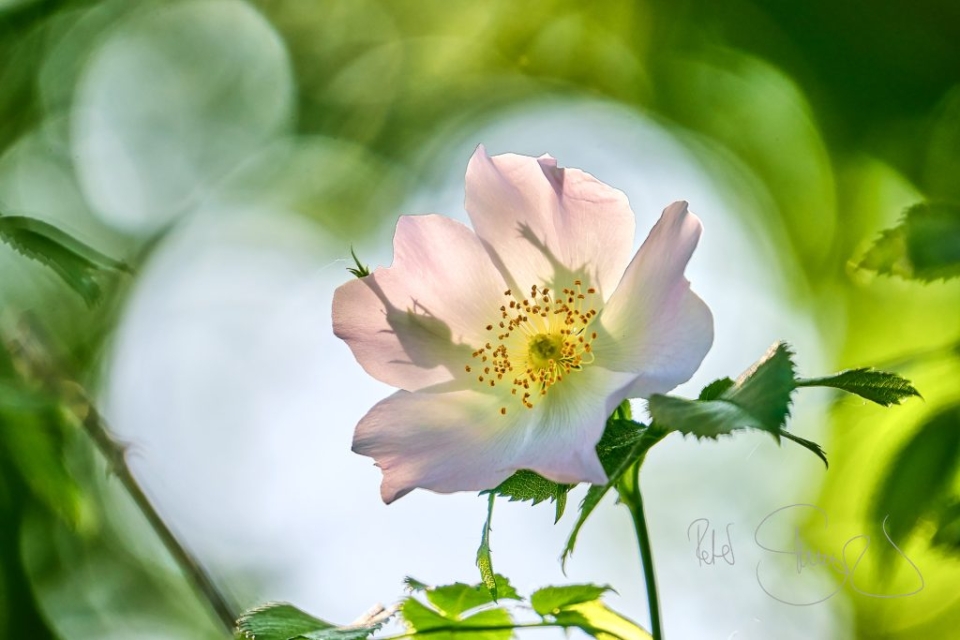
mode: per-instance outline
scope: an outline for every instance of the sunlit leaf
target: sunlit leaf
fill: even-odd
[[[613,589],[608,586],[601,586],[590,584],[580,584],[576,585],[552,586],[540,589],[531,595],[530,602],[535,611],[542,616],[554,614],[558,611],[569,606],[599,599],[606,593]]]
[[[883,275],[896,275],[906,278],[928,281],[951,278],[960,275],[960,205],[949,203],[920,203],[908,209],[899,225],[884,231],[857,264],[858,268],[876,272]]]
[[[430,639],[455,640],[506,640],[511,637],[513,621],[510,615],[505,609],[497,607],[480,610],[475,613],[464,616],[448,614],[441,610],[428,606],[413,597],[408,597],[401,606],[400,613],[413,633],[429,633]],[[491,602],[488,590],[482,584],[471,587],[464,585],[449,585],[435,589],[442,591],[450,589],[449,595],[459,592],[462,596],[465,592],[459,587],[466,587],[478,594],[485,594],[487,603]],[[458,598],[453,598],[455,604],[445,603],[456,610]],[[468,600],[473,596],[464,596]],[[427,590],[428,599],[431,593]]]
[[[536,592],[530,598],[536,612],[547,620],[567,628],[576,627],[593,637],[602,640],[650,640],[650,634],[634,622],[608,608],[600,599],[603,594],[611,590],[610,587],[586,584],[557,587],[547,587]]]
[[[867,368],[861,368],[839,372],[831,376],[811,379],[797,379],[797,387],[811,387],[818,386],[831,387],[852,393],[883,406],[899,404],[904,400],[912,396],[921,397],[911,382],[894,373]]]

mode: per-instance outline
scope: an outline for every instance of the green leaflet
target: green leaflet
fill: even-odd
[[[237,621],[238,636],[247,640],[362,640],[370,636],[381,626],[379,622],[370,626],[339,627],[314,617],[287,603],[270,603],[246,612]]]
[[[900,224],[894,228],[885,230],[857,264],[857,268],[875,272],[882,275],[893,275],[927,282],[960,276],[960,207],[956,203],[919,203],[906,211]]]
[[[575,485],[561,484],[549,480],[532,471],[526,470],[519,470],[494,489],[481,493],[505,497],[511,501],[529,501],[534,505],[549,500],[556,503],[555,522],[559,520],[565,509],[567,494]]]
[[[0,216],[0,238],[24,256],[37,261],[52,269],[68,286],[81,296],[88,306],[96,304],[102,296],[102,289],[95,277],[106,271],[132,272],[126,264],[112,259],[46,222],[22,216]]]
[[[839,372],[831,376],[811,379],[797,379],[797,387],[804,387],[822,386],[835,388],[854,394],[883,406],[895,405],[912,396],[921,397],[919,393],[909,381],[894,373],[876,370],[871,368],[861,368]]]

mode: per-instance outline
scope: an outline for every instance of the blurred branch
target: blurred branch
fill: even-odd
[[[80,384],[63,375],[63,369],[59,367],[50,341],[37,321],[26,313],[17,318],[5,317],[0,334],[18,372],[26,382],[39,386],[75,417],[105,459],[110,470],[118,479],[176,562],[195,588],[204,598],[229,635],[233,636],[237,615],[229,602],[197,559],[181,542],[155,509],[126,463],[126,447],[113,437],[85,390]]]

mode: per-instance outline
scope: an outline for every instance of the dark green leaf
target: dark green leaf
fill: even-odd
[[[949,203],[921,203],[907,209],[899,226],[884,231],[859,262],[858,268],[873,271],[883,275],[896,275],[906,278],[928,281],[950,278],[960,275],[960,206]]]
[[[876,370],[871,368],[860,368],[840,372],[831,376],[811,379],[797,379],[797,386],[804,387],[824,386],[839,389],[859,396],[883,406],[898,404],[911,396],[922,397],[909,381],[894,373]]]
[[[698,399],[702,401],[707,401],[716,399],[736,383],[731,379],[726,377],[714,381],[705,387],[701,392]]]
[[[937,529],[931,541],[933,545],[943,549],[954,554],[960,553],[960,501],[956,501],[951,504],[945,505],[938,509],[936,518],[937,524]]]
[[[542,616],[555,614],[561,609],[569,606],[599,599],[605,593],[613,589],[608,586],[601,586],[590,584],[580,584],[576,585],[556,586],[542,588],[531,595],[530,602],[535,611]]]
[[[581,503],[577,520],[569,536],[561,557],[562,566],[573,552],[580,529],[609,490],[613,488],[634,462],[639,462],[650,448],[664,437],[668,433],[655,425],[647,426],[631,421],[609,420],[608,427],[612,427],[608,441],[612,445],[604,468],[608,476],[608,482],[604,485],[592,485]],[[613,446],[612,443],[619,442],[628,429],[634,434],[628,437],[634,441],[630,447]]]
[[[251,610],[243,614],[237,622],[237,628],[240,636],[250,640],[362,640],[370,636],[380,627],[379,623],[374,625],[353,627],[338,627],[314,617],[287,603],[271,603]]]
[[[481,541],[477,551],[476,564],[480,572],[482,581],[488,590],[492,599],[495,601],[498,599],[498,587],[492,563],[492,551],[490,545],[490,539],[492,516],[494,504],[496,496],[493,494],[488,495],[488,506],[486,519],[483,526]]]
[[[565,507],[567,494],[575,485],[560,484],[549,480],[532,471],[526,470],[519,470],[494,489],[482,492],[505,497],[512,501],[530,501],[534,506],[548,499],[556,502],[556,509],[555,522],[561,517]]]
[[[126,264],[108,257],[46,222],[21,216],[0,216],[0,238],[22,254],[49,267],[89,305],[97,303],[103,293],[95,277],[105,270],[131,272]]]
[[[953,405],[939,412],[926,421],[887,467],[887,473],[875,494],[872,515],[874,521],[881,522],[886,519],[886,527],[891,539],[900,546],[915,528],[918,522],[948,491],[957,473],[960,462],[960,405]],[[885,551],[892,552],[893,547],[885,546]]]
[[[772,346],[764,356],[732,384],[725,380],[716,381],[703,390],[700,396],[711,400],[689,400],[673,396],[655,395],[649,399],[648,409],[655,422],[665,428],[700,437],[715,438],[738,429],[753,428],[769,432],[778,440],[789,413],[792,392],[796,389],[793,363],[789,347],[781,342]]]

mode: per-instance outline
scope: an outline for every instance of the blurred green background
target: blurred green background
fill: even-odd
[[[116,372],[107,366],[119,344],[116,333],[157,252],[199,221],[205,225],[190,254],[202,263],[204,239],[218,238],[225,211],[240,210],[258,222],[242,232],[249,247],[268,242],[280,224],[300,231],[330,256],[346,257],[349,246],[385,245],[402,206],[424,191],[444,189],[440,168],[466,165],[462,148],[482,142],[475,134],[514,114],[556,113],[586,100],[600,116],[611,107],[654,123],[691,156],[778,261],[766,267],[786,274],[788,312],[808,316],[820,337],[828,370],[870,365],[886,367],[912,379],[925,398],[890,410],[848,401],[832,403],[823,443],[832,461],[815,502],[844,521],[830,531],[811,520],[803,531],[816,544],[842,546],[851,531],[878,531],[877,518],[889,513],[904,552],[921,568],[928,587],[914,598],[876,599],[844,591],[842,607],[857,638],[948,638],[960,627],[960,283],[880,276],[852,267],[882,230],[896,225],[906,207],[925,201],[960,202],[960,4],[949,0],[906,2],[624,2],[201,0],[162,2],[0,0],[0,216],[26,216],[46,221],[138,271],[134,277],[90,267],[78,285],[100,301],[90,306],[47,267],[0,244],[0,312],[5,349],[0,352],[0,638],[103,637],[98,617],[131,615],[114,637],[217,637],[216,626],[122,493],[57,393],[24,360],[37,331],[56,355],[46,370],[83,384],[94,397]],[[911,591],[916,577],[871,554],[857,579],[888,593]],[[260,593],[238,559],[231,590],[243,606],[255,605]],[[960,247],[957,225],[946,225],[944,247]],[[568,152],[560,164],[579,166]],[[321,317],[314,331],[330,332]]]

